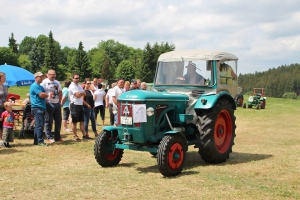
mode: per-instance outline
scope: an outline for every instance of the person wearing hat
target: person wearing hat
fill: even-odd
[[[131,86],[129,90],[134,90],[139,89],[137,85],[137,80],[136,79],[132,79],[131,82]]]
[[[187,74],[184,75],[183,80],[185,84],[197,84],[204,85],[204,80],[205,80],[203,76],[202,76],[196,72],[196,64],[190,61],[186,67],[184,68],[187,68]]]
[[[40,85],[43,81],[44,77],[43,73],[39,72],[38,72],[34,74],[35,81],[30,87],[30,89],[31,111],[34,116],[35,121],[34,134],[34,145],[44,146],[48,146],[44,142],[43,135],[43,131],[44,119],[46,107],[46,99],[48,95],[45,91],[45,89]]]

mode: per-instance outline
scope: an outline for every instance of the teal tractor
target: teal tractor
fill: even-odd
[[[264,92],[264,88],[255,88],[253,89],[253,93],[250,97],[249,95],[248,101],[246,106],[246,103],[243,104],[243,108],[247,108],[246,107],[250,108],[254,108],[258,110],[261,109],[265,109],[266,105],[266,98]]]
[[[153,84],[151,91],[143,90],[134,90],[126,92],[120,95],[114,108],[118,121],[118,126],[106,126],[96,139],[94,147],[94,156],[99,165],[103,167],[111,167],[117,165],[121,160],[125,149],[130,150],[148,152],[156,157],[158,169],[163,176],[176,176],[182,172],[189,146],[197,148],[200,156],[207,163],[216,164],[224,162],[229,158],[234,142],[236,126],[234,112],[236,105],[234,97],[238,92],[237,83],[237,77],[231,75],[237,72],[237,64],[238,58],[233,54],[220,51],[196,50],[189,50],[185,51],[174,51],[163,54],[159,57]]]

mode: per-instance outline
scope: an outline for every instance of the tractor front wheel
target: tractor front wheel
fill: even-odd
[[[218,163],[225,162],[229,155],[232,151],[232,146],[234,145],[235,131],[236,128],[234,112],[232,104],[226,99],[220,99],[215,105],[212,109],[206,110],[201,111],[201,113],[198,117],[199,120],[197,125],[199,133],[196,137],[198,141],[199,149],[199,153],[201,157],[205,162],[217,164]]]
[[[175,176],[181,173],[185,159],[186,149],[187,144],[184,141],[180,135],[167,135],[165,136],[164,136],[160,143],[158,147],[158,152],[157,157],[158,167],[161,174],[167,177],[171,176]]]
[[[123,149],[119,149],[115,148],[116,138],[116,133],[112,138],[111,132],[106,131],[102,131],[96,139],[94,147],[94,152],[95,158],[99,165],[103,167],[109,167],[117,165],[120,162],[123,155]]]

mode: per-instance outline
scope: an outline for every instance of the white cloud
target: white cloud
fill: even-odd
[[[1,9],[0,16],[0,46],[7,46],[9,36],[13,32],[18,43],[26,36],[36,37],[41,34],[48,35],[51,29],[56,40],[60,43],[62,47],[67,46],[77,48],[81,40],[86,50],[96,47],[101,40],[113,39],[134,48],[143,48],[147,42],[168,42],[176,45],[177,49],[219,49],[236,54],[240,59],[240,72],[245,73],[257,71],[262,71],[285,64],[299,62],[298,56],[300,52],[300,5],[299,0],[285,0],[284,2],[277,0],[246,1],[232,0],[206,1],[202,0],[184,1],[179,0],[169,1],[126,0],[122,1],[114,0],[107,1],[91,0],[84,1],[80,0],[16,0],[12,1],[2,0],[0,4]]]

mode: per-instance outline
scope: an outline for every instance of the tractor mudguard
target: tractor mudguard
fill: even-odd
[[[118,131],[118,128],[114,126],[105,126],[104,128],[103,126],[103,131],[106,131],[104,130],[109,131],[115,131],[113,130]]]
[[[194,107],[194,109],[209,109],[214,107],[216,103],[220,98],[224,98],[229,100],[229,102],[233,105],[233,109],[236,109],[236,105],[233,98],[230,93],[226,92],[221,92],[216,95],[203,95],[199,98]]]
[[[179,134],[182,139],[184,143],[185,144],[187,145],[184,146],[184,150],[187,151],[188,151],[188,142],[184,134],[180,132],[176,131],[168,131],[163,134],[168,135],[176,135],[177,134],[178,136]]]

